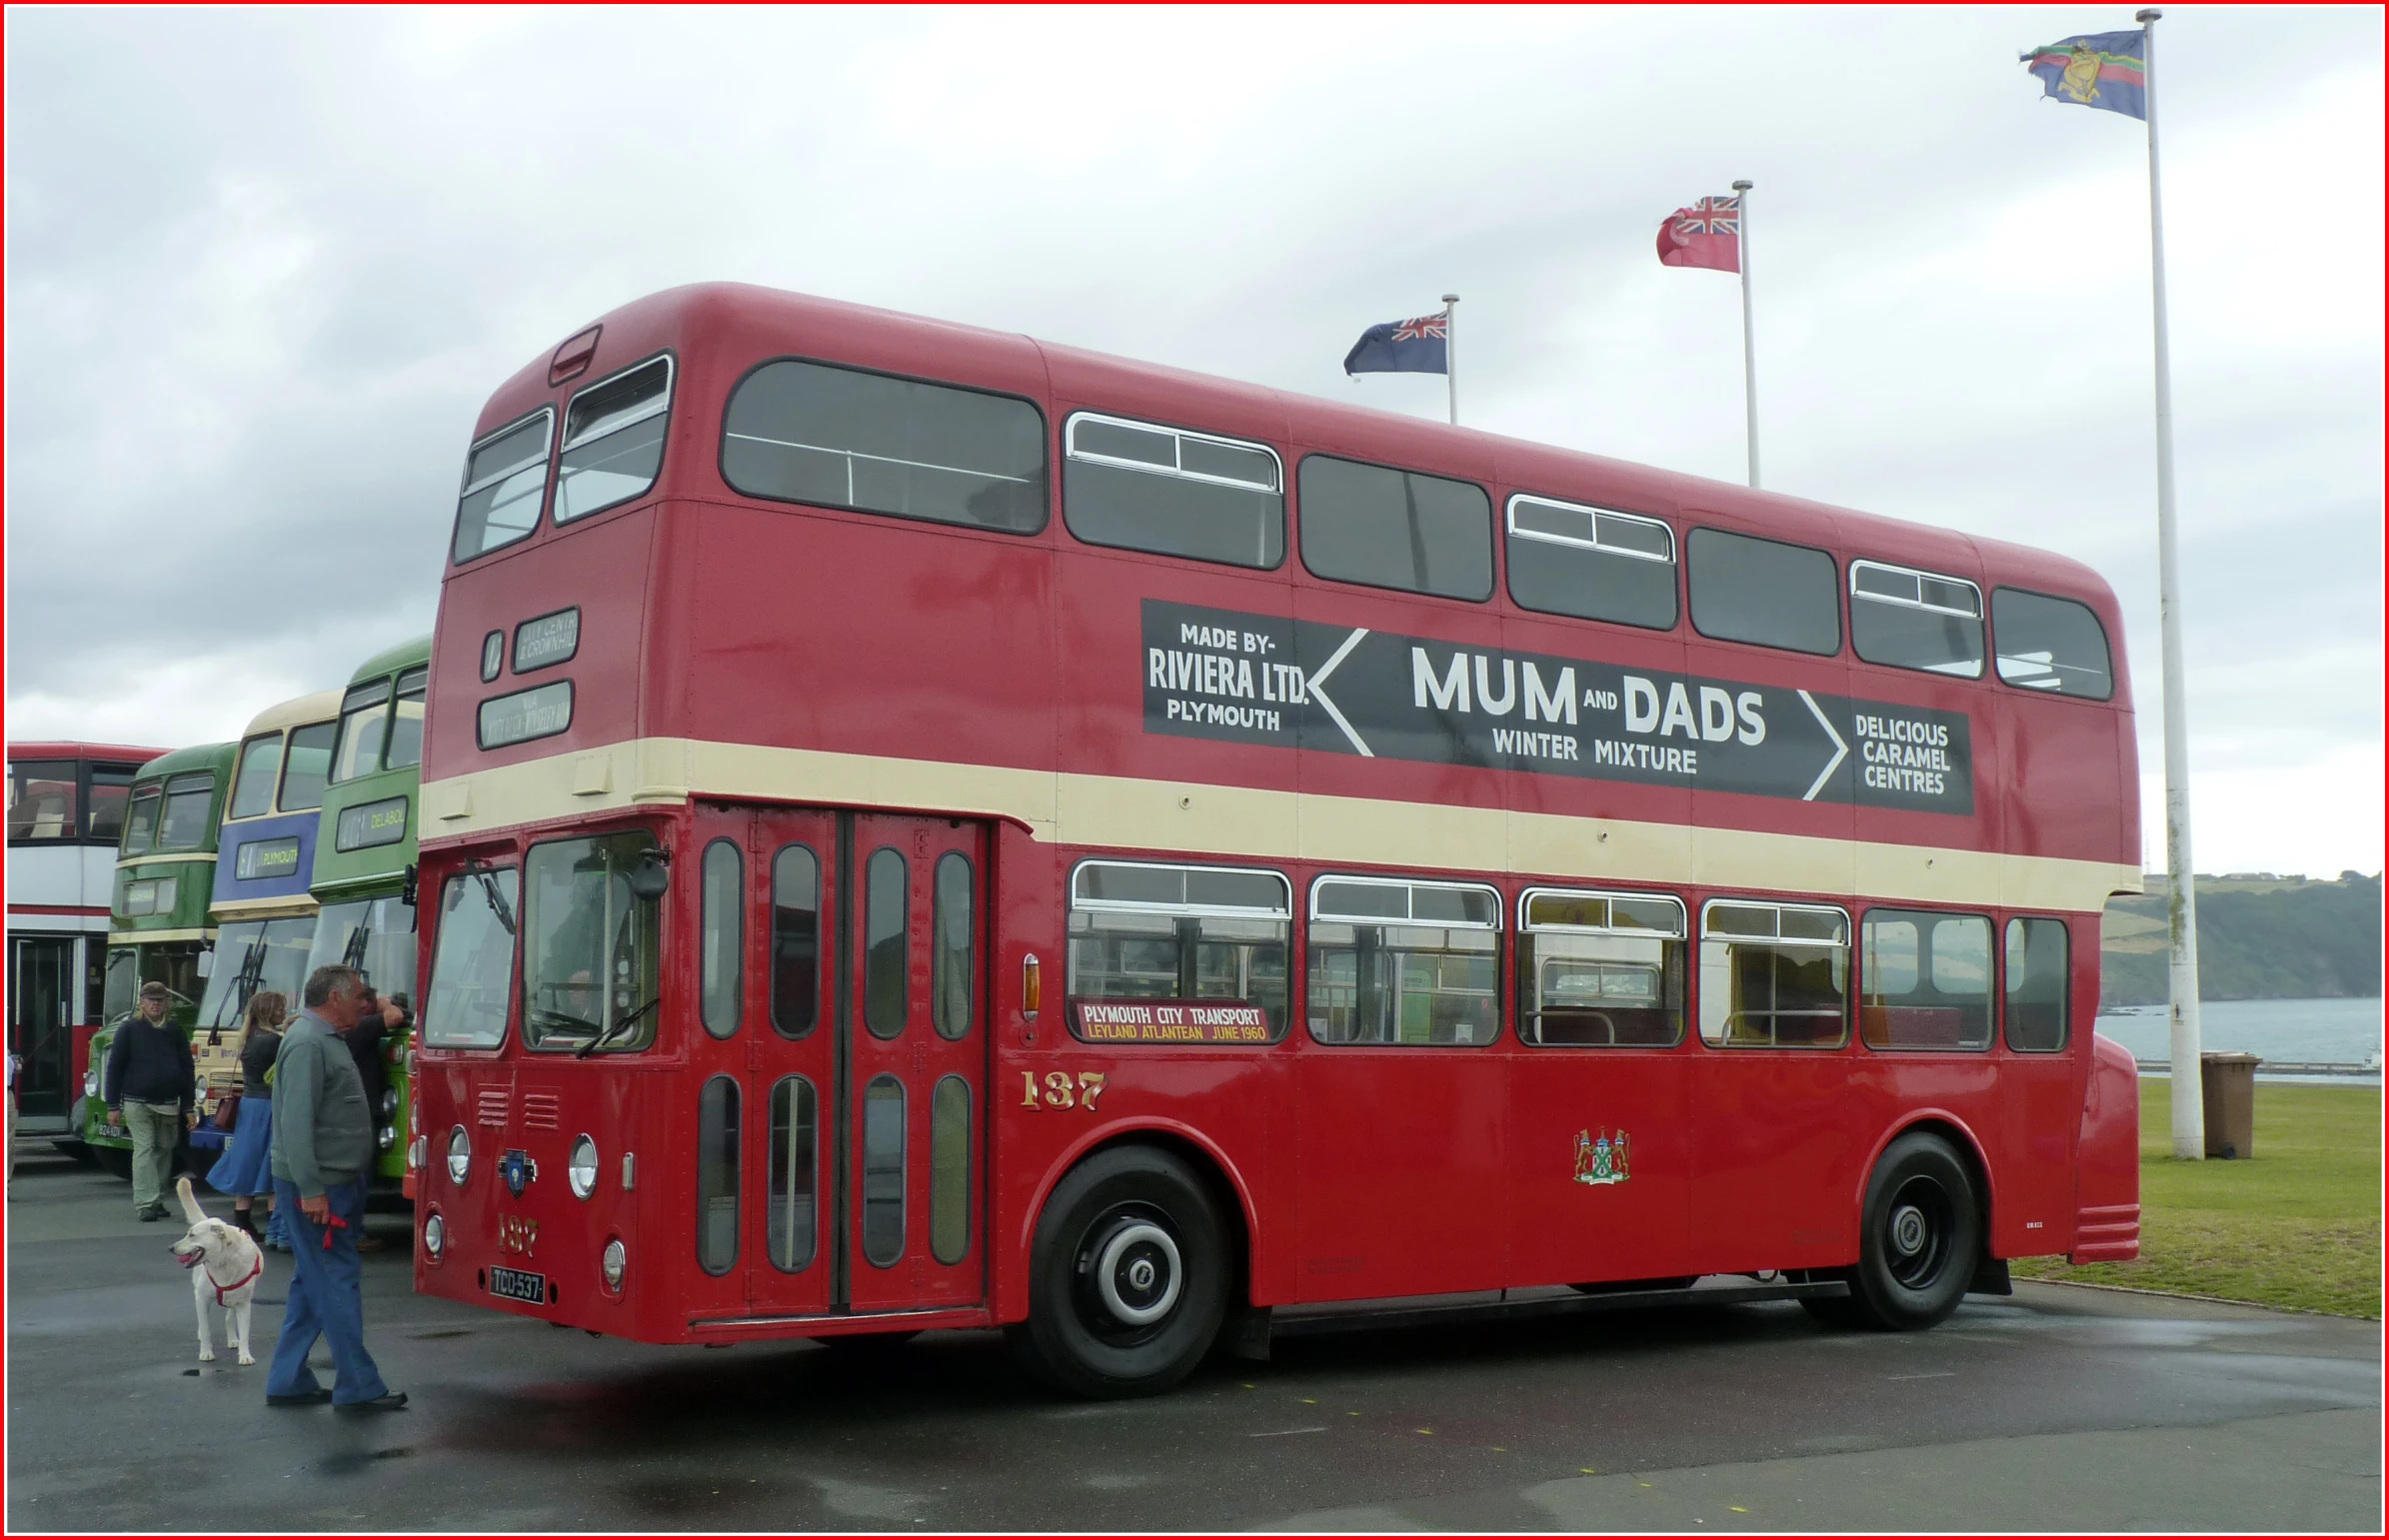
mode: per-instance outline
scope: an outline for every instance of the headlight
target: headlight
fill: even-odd
[[[416,1049],[410,1045],[406,1050],[404,1057],[404,1071],[410,1080],[415,1076],[417,1069],[417,1056]]]
[[[623,1241],[619,1237],[610,1240],[602,1252],[601,1261],[601,1273],[609,1291],[620,1293],[627,1268],[627,1252]]]
[[[419,1133],[409,1142],[406,1165],[410,1171],[418,1170],[422,1167],[428,1147],[428,1136]]]
[[[394,1088],[386,1088],[381,1097],[381,1110],[383,1118],[386,1121],[395,1117],[399,1104],[398,1091]]]
[[[453,1183],[460,1186],[465,1182],[470,1168],[471,1156],[469,1137],[462,1124],[453,1127],[448,1144],[447,1159],[448,1172]]]
[[[83,1080],[83,1094],[88,1097],[99,1095],[99,1078],[97,1069],[88,1070]]]
[[[572,1149],[568,1165],[568,1183],[575,1196],[585,1200],[591,1197],[598,1182],[599,1168],[599,1154],[593,1138],[584,1133],[576,1141]]]
[[[396,1128],[386,1124],[377,1131],[377,1147],[381,1150],[386,1151],[394,1147],[396,1142]]]
[[[442,1216],[435,1210],[425,1218],[422,1233],[423,1243],[429,1256],[436,1259],[441,1255],[444,1248],[445,1226]]]

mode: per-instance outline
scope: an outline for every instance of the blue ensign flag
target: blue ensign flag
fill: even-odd
[[[1448,373],[1447,318],[1442,312],[1398,322],[1378,324],[1365,330],[1343,361],[1347,375],[1370,372]]]

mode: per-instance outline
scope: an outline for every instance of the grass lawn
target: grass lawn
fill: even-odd
[[[2170,1158],[2170,1080],[2141,1078],[2141,1255],[2136,1261],[2071,1267],[2058,1257],[2015,1262],[2015,1275],[2148,1288],[2379,1319],[2382,1299],[2382,1092],[2378,1087],[2258,1083],[2255,1094],[2255,1159],[2180,1162]]]

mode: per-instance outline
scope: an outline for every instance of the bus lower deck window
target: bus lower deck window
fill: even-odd
[[[1520,903],[1519,982],[1520,1040],[1532,1045],[1580,1047],[1670,1047],[1681,1041],[1685,1028],[1685,914],[1681,902],[1668,896],[1530,889]]]
[[[1498,1035],[1499,894],[1491,888],[1458,883],[1339,876],[1319,878],[1312,884],[1308,933],[1307,1019],[1311,1036],[1322,1043],[1469,1046],[1488,1044]]]
[[[2056,1052],[2067,1046],[2070,979],[2067,930],[2063,922],[2052,918],[2013,918],[2007,922],[2004,942],[2005,1032],[2008,1049],[2020,1052]]]
[[[1074,1001],[1180,1000],[1237,1002],[1257,1006],[1267,1020],[1269,1041],[1283,1036],[1287,1017],[1287,961],[1290,938],[1290,885],[1272,871],[1173,866],[1136,862],[1082,862],[1073,875],[1067,958],[1068,993]],[[1071,1028],[1081,1029],[1075,1009]]]
[[[1868,910],[1861,928],[1860,1021],[1862,1040],[1873,1049],[1986,1049],[1992,1035],[1991,926],[1986,916],[1883,909]]]
[[[1699,980],[1699,1015],[1703,1041],[1714,1047],[1840,1048],[1847,1042],[1849,920],[1839,908],[1717,899],[1703,906]]]

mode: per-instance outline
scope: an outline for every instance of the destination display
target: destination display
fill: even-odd
[[[246,841],[238,845],[235,858],[235,879],[244,881],[292,875],[299,869],[300,841],[297,835],[271,839]]]
[[[1258,1005],[1235,1001],[1114,1000],[1080,999],[1073,1001],[1078,1034],[1084,1041],[1112,1043],[1268,1043],[1269,1026],[1264,1010]]]
[[[338,815],[335,837],[335,849],[342,852],[400,842],[407,832],[409,797],[402,795],[342,809]]]
[[[1429,639],[1146,600],[1143,604],[1144,723],[1146,732],[1349,755],[1967,815],[1974,811],[1968,718],[1965,714],[1540,654],[1461,646]]]
[[[560,734],[570,729],[573,703],[573,682],[565,680],[482,702],[478,708],[477,727],[479,747],[487,750]]]

